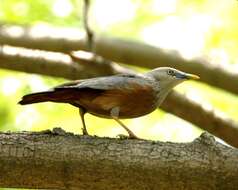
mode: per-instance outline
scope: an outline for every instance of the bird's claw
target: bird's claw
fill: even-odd
[[[130,136],[129,134],[129,136],[122,134],[117,134],[119,135],[115,136],[121,140],[132,139],[141,139],[139,138],[138,137],[133,135],[134,136]]]
[[[129,136],[123,134],[119,134],[115,136],[121,140],[129,139]]]
[[[89,135],[89,134],[85,128],[82,128],[82,131],[83,135]]]

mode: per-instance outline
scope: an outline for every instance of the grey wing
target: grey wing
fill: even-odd
[[[67,82],[60,85],[54,87],[53,89],[57,89],[66,88],[68,87],[77,85],[84,81],[84,79],[80,80],[76,80]]]
[[[146,83],[148,84],[149,81],[144,79],[144,77],[140,75],[136,75],[128,74],[130,75],[124,74],[120,75],[117,75],[105,77],[100,77],[82,80],[74,81],[70,83],[66,83],[62,85],[55,87],[55,89],[64,89],[71,88],[78,89],[89,88],[103,90],[117,89],[126,88],[130,88],[130,83],[135,83],[141,85],[145,84]]]

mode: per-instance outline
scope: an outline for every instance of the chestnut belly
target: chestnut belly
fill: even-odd
[[[157,107],[156,101],[150,99],[150,101],[141,101],[137,99],[132,100],[134,101],[130,101],[126,103],[118,102],[114,102],[112,101],[104,104],[100,104],[100,103],[96,101],[88,102],[89,103],[84,102],[80,102],[79,106],[77,107],[83,107],[87,112],[100,117],[107,118],[111,118],[111,110],[116,107],[119,108],[119,118],[125,118],[123,119],[130,118],[134,118],[142,116],[150,113],[156,109]]]
[[[111,110],[114,108],[119,108],[119,113],[118,118],[132,118],[139,117],[145,115],[154,111],[157,107],[158,100],[156,92],[150,87],[143,86],[139,88],[134,87],[129,90],[122,89],[118,90],[107,90],[100,93],[93,93],[94,96],[86,94],[81,94],[78,100],[74,101],[74,105],[77,104],[78,106],[84,108],[88,112],[94,115],[105,118],[111,118]]]
[[[140,107],[135,107],[123,109],[123,107],[119,107],[119,116],[118,118],[124,119],[135,118],[143,116],[152,112],[156,109],[156,106],[142,106]],[[111,110],[97,109],[94,110],[90,109],[86,111],[93,115],[104,118],[111,118]]]

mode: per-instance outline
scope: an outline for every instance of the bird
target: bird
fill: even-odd
[[[152,112],[161,105],[170,91],[176,86],[184,81],[191,79],[199,79],[199,76],[181,71],[174,68],[166,67],[159,67],[142,74],[141,73],[129,74],[121,74],[77,80],[65,83],[57,86],[47,91],[33,93],[23,96],[19,104],[23,105],[44,102],[67,103],[79,108],[79,112],[83,126],[82,131],[83,135],[89,135],[86,126],[84,117],[87,112],[98,117],[114,119],[119,124],[127,131],[129,139],[139,139],[120,119],[126,119],[135,118],[146,115]]]

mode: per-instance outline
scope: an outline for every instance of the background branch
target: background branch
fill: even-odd
[[[237,136],[238,132],[238,123],[230,119],[225,117],[221,114],[219,115],[213,110],[209,110],[209,111],[204,108],[203,104],[195,102],[188,97],[184,97],[184,95],[177,93],[174,90],[173,92],[169,94],[165,101],[162,104],[160,108],[165,111],[173,114],[181,118],[194,124],[220,138],[229,144],[233,146],[238,148],[238,140]]]
[[[83,18],[84,28],[86,32],[87,36],[87,39],[88,51],[93,52],[94,52],[94,35],[93,31],[90,27],[89,22],[89,14],[90,4],[90,0],[84,0],[83,14]]]
[[[49,131],[30,133],[0,133],[0,187],[7,187],[30,188],[56,189],[85,189],[89,190],[93,189],[104,190],[110,189],[135,190],[149,189],[206,190],[214,189],[227,190],[237,189],[238,183],[238,150],[230,148],[216,142],[213,137],[205,133],[199,138],[190,143],[170,143],[136,140],[126,140],[80,136],[69,134],[59,129],[55,129],[52,133]]]
[[[209,63],[208,61],[202,60],[186,60],[177,53],[173,51],[165,51],[159,48],[133,41],[95,36],[95,53],[102,56],[107,59],[114,61],[147,68],[153,68],[163,66],[170,66],[191,73],[197,74],[201,77],[201,81],[219,88],[238,94],[238,90],[236,82],[238,79],[238,75],[237,71],[220,67]],[[73,34],[77,33],[79,35],[72,37],[74,35],[69,35],[65,36],[63,30],[57,29],[53,33],[49,27],[49,32],[39,37],[33,32],[35,28],[18,27],[19,32],[19,36],[14,36],[9,32],[11,27],[9,26],[2,26],[0,29],[0,44],[7,44],[15,46],[52,51],[70,53],[68,52],[79,50],[87,50],[87,41],[81,34],[83,33],[78,30],[69,30],[68,32]]]
[[[88,58],[82,56],[81,58],[76,56],[72,59],[73,55],[72,53],[71,58],[67,55],[59,53],[48,52],[44,51],[35,51],[27,49],[20,48],[6,47],[2,47],[2,49],[0,52],[0,68],[8,69],[17,71],[21,71],[29,73],[33,73],[51,76],[57,77],[61,77],[73,80],[80,79],[89,78],[99,76],[111,75],[115,74],[124,73],[128,73],[132,72],[131,70],[121,66],[115,63],[109,62],[105,62],[95,59]],[[77,65],[75,62],[73,61],[77,61]]]

